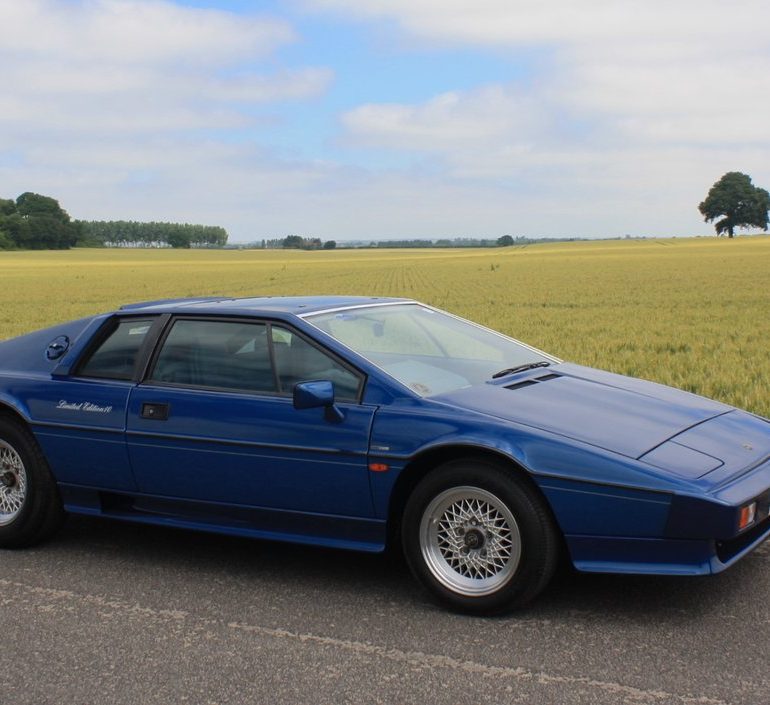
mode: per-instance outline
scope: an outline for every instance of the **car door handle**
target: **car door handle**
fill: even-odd
[[[142,404],[140,416],[144,419],[164,421],[168,419],[170,411],[170,406],[166,403],[155,403],[145,402]]]

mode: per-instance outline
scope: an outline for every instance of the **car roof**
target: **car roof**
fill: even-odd
[[[382,297],[340,296],[268,297],[229,298],[225,297],[204,297],[177,299],[170,299],[142,302],[121,306],[120,311],[163,313],[198,313],[237,314],[286,313],[298,316],[329,310],[335,310],[363,306],[402,303],[412,303],[412,299]]]

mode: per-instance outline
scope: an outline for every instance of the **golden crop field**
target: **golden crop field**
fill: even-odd
[[[732,240],[715,238],[561,243],[495,249],[286,251],[79,250],[56,252],[0,252],[2,282],[1,339],[38,328],[113,308],[123,303],[167,297],[222,295],[362,294],[413,297],[493,327],[566,359],[658,381],[725,401],[770,417],[770,237],[745,237]]]

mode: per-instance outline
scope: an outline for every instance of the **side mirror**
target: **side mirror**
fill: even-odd
[[[293,407],[298,410],[317,408],[324,408],[325,412],[324,416],[327,421],[334,422],[341,422],[344,417],[343,413],[335,404],[333,382],[326,380],[318,380],[298,383],[293,388]]]

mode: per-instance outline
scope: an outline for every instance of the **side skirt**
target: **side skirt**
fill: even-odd
[[[385,520],[306,513],[246,506],[184,500],[144,495],[106,492],[86,487],[62,484],[60,490],[66,511],[71,513],[236,536],[376,553],[384,551],[386,538],[386,524]]]

